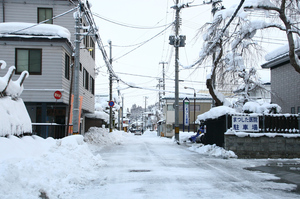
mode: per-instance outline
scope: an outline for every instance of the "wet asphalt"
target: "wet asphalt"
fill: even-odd
[[[300,160],[269,160],[267,164],[264,166],[260,166],[256,167],[246,168],[248,170],[255,171],[259,171],[267,173],[271,173],[280,178],[281,179],[275,180],[272,181],[284,183],[293,184],[297,185],[297,187],[294,191],[295,193],[300,194]]]

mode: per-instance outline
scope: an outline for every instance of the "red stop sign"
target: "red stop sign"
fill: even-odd
[[[59,99],[62,97],[62,93],[59,91],[55,91],[54,94],[54,98],[58,100]]]

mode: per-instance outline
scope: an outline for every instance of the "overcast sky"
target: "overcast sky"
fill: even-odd
[[[163,34],[160,34],[167,26],[151,29],[143,29],[150,27],[157,27],[169,24],[174,21],[174,10],[170,7],[174,5],[174,0],[113,0],[107,1],[89,0],[92,4],[92,11],[101,17],[94,16],[104,45],[108,45],[108,41],[111,40],[113,45],[112,52],[114,70],[121,79],[126,82],[132,83],[138,86],[147,88],[150,90],[132,89],[125,89],[120,91],[124,96],[125,109],[130,109],[133,103],[145,107],[145,96],[147,96],[147,106],[158,102],[158,92],[150,89],[158,89],[158,78],[162,78],[162,64],[159,62],[169,62],[165,65],[166,83],[166,90],[174,92],[174,73],[175,69],[174,62],[174,49],[169,44],[169,35],[174,34],[174,30],[172,27],[166,30]],[[199,28],[204,24],[212,20],[211,5],[203,5],[203,0],[180,0],[180,3],[192,2],[195,7],[185,8],[181,10],[182,24],[180,30],[180,35],[187,35],[186,48],[179,48],[180,60],[181,64],[186,65],[192,64],[197,58],[202,46],[202,38],[196,37]],[[179,79],[184,81],[180,83],[180,93],[193,93],[193,91],[183,89],[184,86],[194,87],[197,90],[206,90],[205,82],[206,76],[210,69],[208,66],[202,66],[198,69],[180,70]],[[107,69],[98,50],[96,62],[97,67],[100,67],[100,72],[96,79],[96,94],[108,95],[109,89]],[[239,3],[235,0],[223,0],[223,6],[228,7],[234,3]],[[159,35],[140,47],[135,45],[153,38],[157,33]],[[115,94],[117,92],[117,84],[115,81],[113,86]],[[262,73],[268,79],[269,71]],[[120,88],[127,88],[127,86],[120,83]],[[109,56],[109,48],[107,47],[107,52]],[[135,26],[139,28],[131,28]],[[131,52],[134,48],[138,48]]]

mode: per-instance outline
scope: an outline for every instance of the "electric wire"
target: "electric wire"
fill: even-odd
[[[75,7],[63,13],[53,17],[50,19],[45,20],[36,24],[29,26],[25,28],[20,29],[12,32],[6,33],[9,34],[13,34],[29,29],[37,26],[41,24],[43,24],[49,21],[65,15],[77,9],[78,9],[79,6],[78,6],[76,7]]]
[[[133,49],[122,55],[114,59],[115,60],[117,60],[125,56],[134,51],[142,46],[155,38],[164,32],[174,24],[174,22],[170,24],[164,29],[160,32],[149,39],[143,42],[139,45]]]
[[[171,24],[167,24],[159,26],[145,27],[141,26],[131,25],[119,22],[118,22],[111,20],[99,15],[99,14],[93,12],[92,14],[98,18],[102,19],[111,23],[125,27],[129,28],[140,29],[155,29],[164,27],[169,25]]]

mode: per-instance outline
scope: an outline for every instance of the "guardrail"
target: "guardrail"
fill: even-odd
[[[32,123],[32,133],[33,135],[37,135],[44,138],[51,137],[52,137],[55,139],[57,139],[65,137],[67,134],[67,125],[63,124],[51,123]]]

